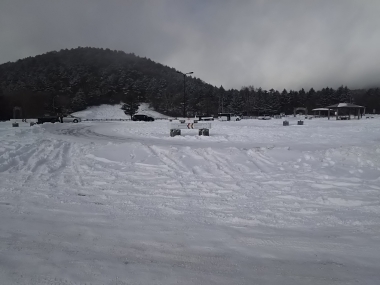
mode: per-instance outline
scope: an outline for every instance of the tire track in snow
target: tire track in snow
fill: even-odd
[[[184,173],[188,173],[189,170],[177,159],[173,158],[175,157],[175,151],[173,151],[170,147],[169,150],[164,150],[156,146],[146,146],[151,152],[154,155],[160,159],[163,163],[163,164],[168,166],[173,170],[177,172]]]
[[[86,177],[81,182],[77,180],[76,186],[84,190],[92,188],[97,191],[102,188],[113,189],[113,194],[121,195],[125,189],[137,197],[139,193],[147,197],[180,197],[185,196],[195,198],[193,207],[198,208],[201,215],[205,204],[213,205],[214,210],[209,217],[223,216],[219,206],[228,203],[236,208],[234,215],[236,223],[249,224],[253,215],[259,223],[278,226],[285,223],[297,225],[307,222],[317,223],[328,225],[338,224],[343,225],[345,220],[341,218],[327,219],[326,217],[336,205],[338,200],[328,199],[322,200],[318,197],[331,196],[333,192],[347,188],[353,193],[355,185],[341,184],[329,185],[329,189],[317,189],[313,192],[304,192],[304,188],[310,188],[313,184],[324,183],[324,176],[316,170],[314,172],[300,173],[298,169],[292,168],[293,163],[284,163],[290,165],[283,174],[279,173],[277,168],[281,161],[281,154],[271,158],[270,150],[256,148],[242,149],[218,146],[217,149],[196,145],[195,149],[185,145],[172,147],[164,141],[157,145],[154,141],[150,142],[146,139],[141,141],[137,137],[131,140],[141,142],[141,147],[145,149],[162,164],[155,165],[148,162],[144,164],[128,162],[122,163],[100,162],[96,163],[96,169],[86,170],[90,163],[85,160],[75,163],[76,170],[68,177],[74,178],[76,174],[80,173],[79,177]],[[83,127],[72,126],[76,131],[66,133],[72,134],[76,137],[87,136],[94,139],[99,137],[100,142],[110,140],[115,144],[126,143],[124,139],[115,140],[113,136],[98,136],[89,126]],[[237,208],[247,199],[252,199],[256,202],[252,204],[259,212],[253,212],[246,216]],[[240,161],[239,155],[245,156],[247,160],[243,165],[249,169],[238,169],[234,163]],[[101,178],[105,185],[93,183]],[[260,212],[268,208],[272,209],[272,213]],[[230,189],[231,191],[223,193],[220,188]],[[314,220],[317,212],[320,216],[319,221]],[[225,220],[234,223],[233,217]],[[191,162],[185,156],[194,157]],[[305,181],[305,175],[313,179]],[[347,193],[337,191],[338,196]],[[326,214],[320,212],[326,210]]]
[[[260,154],[260,150],[253,150],[251,149],[247,151],[247,155],[251,158],[250,160],[257,168],[259,170],[263,173],[265,174],[269,174],[273,173],[272,169],[270,168],[274,166],[273,165],[266,156],[264,156],[261,152]]]
[[[215,154],[211,148],[206,148],[204,149],[198,149],[194,150],[199,156],[203,157],[204,161],[212,165],[212,167],[205,167],[205,169],[203,170],[210,172],[210,170],[217,170],[217,172],[215,173],[211,172],[211,174],[215,175],[216,174],[218,178],[222,179],[228,178],[234,180],[235,178],[232,173],[232,172],[228,170],[229,164],[221,159],[218,158]],[[222,173],[223,177],[220,177]]]
[[[31,156],[35,155],[36,150],[37,146],[34,144],[29,144],[25,145],[17,145],[17,147],[9,149],[9,150],[4,152],[0,157],[0,172],[14,172],[13,170],[17,171],[19,170],[15,168],[19,168],[22,167],[25,163],[25,162],[29,160]]]

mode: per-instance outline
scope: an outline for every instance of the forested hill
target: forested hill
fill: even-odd
[[[88,106],[125,101],[126,97],[134,97],[141,102],[148,102],[155,110],[169,115],[178,116],[183,114],[183,88],[184,78],[175,69],[138,56],[120,51],[113,51],[108,49],[88,48],[79,48],[56,51],[0,65],[0,119],[11,118],[13,107],[18,106],[23,108],[25,117],[31,117],[54,112],[58,109],[65,113],[82,110]],[[367,106],[367,110],[380,110],[380,92],[379,88],[364,90],[352,90],[342,86],[336,90],[327,87],[320,90],[268,90],[251,87],[243,87],[239,90],[225,90],[222,86],[215,87],[191,76],[186,76],[186,107],[187,115],[201,114],[214,115],[220,112],[231,112],[249,115],[288,113],[292,112],[294,107],[304,106],[310,109],[317,107],[321,107],[340,102],[351,102]]]
[[[175,69],[156,63],[149,59],[140,57],[120,51],[112,51],[108,49],[86,48],[78,48],[56,52],[49,52],[45,54],[23,59],[13,63],[0,64],[0,94],[10,105],[28,101],[27,103],[42,102],[47,112],[53,105],[53,97],[55,106],[60,106],[66,111],[76,111],[81,110],[88,106],[106,103],[119,103],[127,92],[135,94],[141,102],[150,102],[155,109],[170,114],[180,113],[183,100],[183,76],[177,73]],[[210,85],[205,83],[198,79],[187,77],[186,82],[189,96],[195,93],[209,92],[215,89]]]

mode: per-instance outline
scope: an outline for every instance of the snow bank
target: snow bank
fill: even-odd
[[[73,115],[85,119],[128,119],[131,117],[126,115],[122,109],[121,111],[122,104],[109,105],[105,104],[103,105],[90,107],[83,111],[76,112],[71,115]],[[139,108],[137,114],[143,114],[148,115],[154,118],[167,118],[169,117],[155,111],[151,109],[147,103],[142,103]]]
[[[72,115],[79,117],[83,119],[126,119],[128,118],[121,109],[122,104],[109,105],[105,104],[103,105],[90,107],[83,111],[72,113]]]
[[[171,117],[162,114],[153,110],[149,106],[149,104],[145,103],[141,103],[141,105],[139,107],[138,114],[142,114],[150,116],[154,118],[169,118]]]

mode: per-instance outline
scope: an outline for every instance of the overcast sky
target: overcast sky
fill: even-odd
[[[353,88],[380,86],[380,0],[253,0],[249,1],[241,0],[137,0],[133,1],[67,0],[0,0],[0,63],[6,62],[51,51],[82,46],[101,47],[119,50],[145,57],[185,72],[193,71],[195,76],[213,85],[239,89],[243,86],[251,85],[268,89],[296,89],[313,87],[319,89],[327,86],[335,88],[344,85]]]

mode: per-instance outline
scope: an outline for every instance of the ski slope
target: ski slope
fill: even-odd
[[[11,128],[10,122],[0,123],[0,284],[290,284],[380,284],[380,118],[364,120],[340,121],[321,119],[306,120],[304,126],[297,126],[295,118],[291,118],[291,127],[282,127],[282,120],[243,120],[239,122],[213,122],[209,137],[198,136],[196,130],[183,130],[183,136],[169,137],[168,121],[142,122],[84,122],[76,124],[49,124]],[[110,114],[101,107],[92,114]]]

